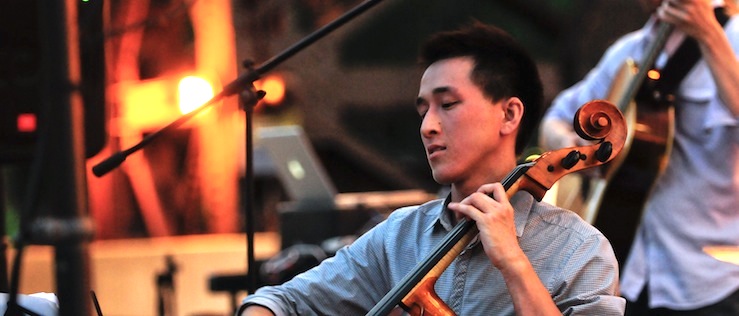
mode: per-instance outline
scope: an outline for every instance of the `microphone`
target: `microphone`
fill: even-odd
[[[215,103],[223,98],[224,94],[222,93],[215,96],[198,108],[184,115],[153,133],[148,135],[132,147],[114,154],[99,163],[92,168],[93,174],[99,178],[123,163],[129,155],[145,147],[149,143],[156,139],[160,135],[170,130],[175,129],[194,116],[200,113]]]
[[[95,176],[100,177],[104,175],[121,164],[125,161],[128,155],[124,152],[118,152],[92,168],[92,171]]]

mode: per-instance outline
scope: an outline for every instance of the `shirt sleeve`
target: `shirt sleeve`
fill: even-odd
[[[556,96],[545,115],[545,119],[556,119],[560,120],[571,121],[578,108],[591,100],[602,99],[606,98],[608,93],[611,89],[611,84],[618,72],[625,64],[627,59],[630,57],[637,60],[641,57],[642,53],[635,44],[643,40],[643,31],[639,31],[630,33],[621,38],[608,48],[604,55],[594,68],[590,70],[586,76],[579,82],[572,86],[564,90]]]
[[[577,248],[566,262],[565,267],[560,277],[560,284],[562,285],[554,295],[553,298],[564,315],[623,315],[625,311],[625,299],[618,295],[619,270],[617,261],[609,242],[602,234],[594,234],[583,240],[582,244]]]
[[[339,250],[334,257],[324,260],[319,266],[299,275],[282,285],[263,287],[244,299],[244,306],[256,304],[269,308],[277,315],[355,315],[364,314],[384,295],[387,281],[384,277],[383,264],[385,260],[382,241],[387,225],[384,221],[362,236],[350,245]]]
[[[702,126],[704,130],[723,126],[732,127],[739,126],[739,115],[734,115],[728,110],[729,106],[723,102],[718,93],[715,82],[711,73],[704,60],[700,60],[697,67],[692,70],[683,81],[680,87],[685,99],[699,102],[703,101],[708,102],[705,119]],[[735,16],[729,20],[725,26],[725,31],[735,55],[735,58],[739,59],[739,18]]]

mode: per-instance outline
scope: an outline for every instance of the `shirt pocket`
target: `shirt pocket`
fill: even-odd
[[[737,117],[732,114],[723,103],[720,98],[714,81],[709,69],[702,59],[686,76],[681,83],[676,96],[676,106],[685,107],[685,109],[678,109],[678,113],[682,113],[679,123],[678,128],[682,125],[697,133],[703,133],[714,128],[729,127],[737,127]],[[685,132],[690,134],[690,130]]]

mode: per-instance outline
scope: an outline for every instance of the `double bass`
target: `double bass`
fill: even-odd
[[[545,153],[532,161],[519,165],[501,182],[509,197],[521,190],[527,191],[538,200],[542,199],[547,190],[560,178],[566,174],[601,165],[611,160],[623,148],[626,137],[626,127],[623,115],[612,103],[604,100],[594,100],[583,105],[577,112],[574,118],[574,128],[580,137],[598,142],[591,145],[567,148]],[[473,221],[462,219],[432,252],[409,273],[369,311],[366,315],[387,315],[398,305],[412,315],[456,315],[434,292],[434,285],[437,279],[478,233],[477,227]]]

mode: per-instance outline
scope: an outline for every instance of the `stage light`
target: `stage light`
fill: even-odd
[[[262,90],[267,93],[261,101],[271,106],[278,106],[284,101],[286,90],[284,78],[278,74],[274,74],[266,76],[262,79],[255,82],[255,86],[258,90]]]
[[[144,131],[157,129],[177,119],[182,115],[191,112],[209,101],[214,95],[212,81],[203,78],[210,78],[201,75],[197,76],[183,74],[176,76],[170,76],[131,82],[123,82],[116,85],[116,94],[121,96],[122,104],[121,114],[122,122],[128,129],[139,131]]]
[[[180,80],[178,87],[178,100],[179,108],[182,114],[186,114],[196,109],[213,98],[214,94],[212,85],[205,79],[194,76],[187,76]]]
[[[654,80],[658,80],[659,79],[661,75],[659,71],[654,69],[647,71],[647,75],[650,79]]]

